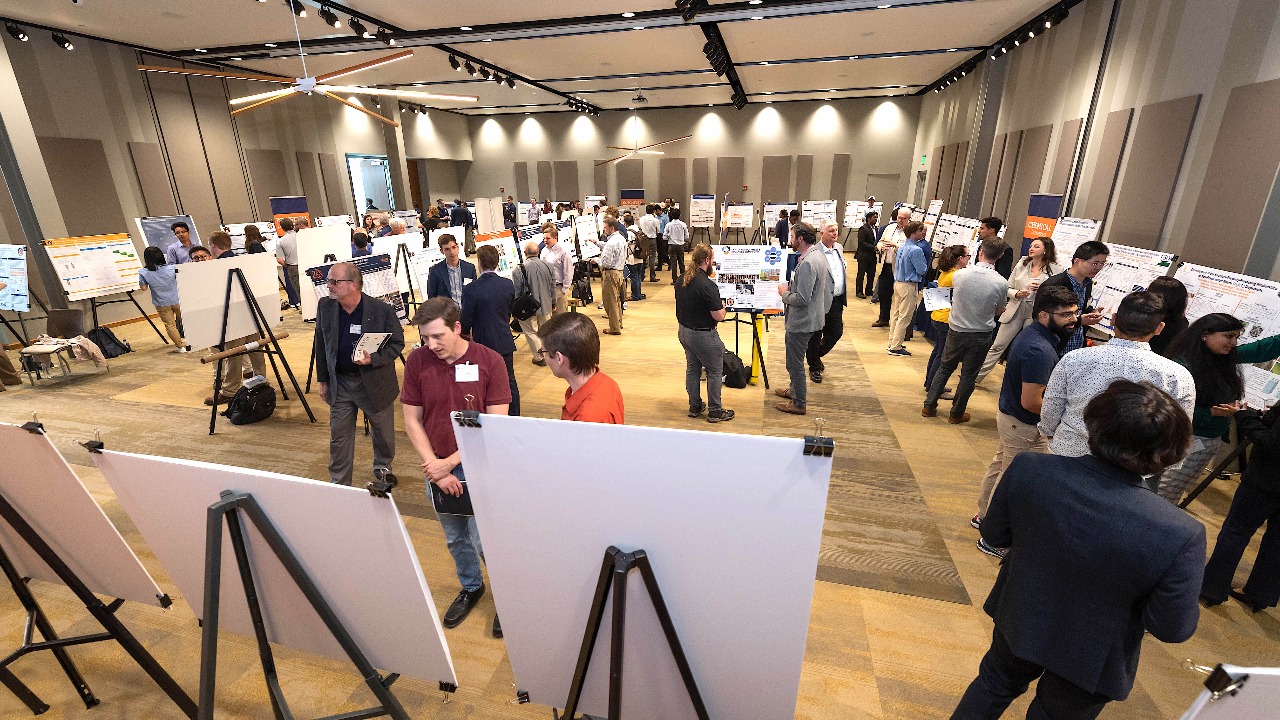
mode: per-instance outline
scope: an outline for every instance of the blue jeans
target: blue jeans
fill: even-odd
[[[641,299],[642,291],[642,283],[645,267],[643,263],[638,264],[631,264],[626,266],[626,271],[629,277],[630,283],[630,300],[637,301]]]
[[[453,515],[436,513],[443,529],[448,549],[454,561],[458,578],[463,589],[469,592],[479,590],[483,584],[481,565],[483,558],[483,551],[474,516]],[[459,464],[452,473],[460,481],[465,482],[463,467]]]
[[[949,326],[947,322],[941,322],[931,319],[934,341],[934,345],[927,363],[927,370],[924,387],[927,391],[930,387],[941,361],[945,348],[947,335],[949,331]]]

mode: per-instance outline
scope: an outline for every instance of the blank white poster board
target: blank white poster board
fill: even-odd
[[[414,549],[393,498],[374,498],[367,490],[267,472],[182,460],[106,451],[93,456],[120,501],[197,616],[202,617],[207,509],[227,490],[252,494],[374,667],[426,680],[457,683],[439,619]],[[251,522],[242,522],[268,638],[273,642],[347,662],[347,656]],[[219,628],[253,637],[254,632],[231,543],[224,530]]]
[[[540,704],[561,708],[567,698],[605,550],[612,544],[627,552],[646,549],[710,718],[793,718],[813,593],[831,465],[830,459],[803,455],[804,440],[482,415],[480,428],[455,427],[505,639],[518,687]],[[683,720],[695,717],[643,582],[636,573],[629,582],[624,660],[623,717]],[[605,613],[578,711],[606,716],[611,613]],[[565,463],[564,447],[631,447],[627,461],[602,470],[598,463]],[[671,472],[672,467],[703,468],[709,455],[716,457],[716,472]]]
[[[1223,664],[1223,668],[1235,682],[1248,675],[1236,695],[1225,694],[1215,700],[1208,689],[1203,690],[1191,707],[1182,715],[1181,720],[1275,720],[1280,702],[1280,668],[1248,668]]]
[[[30,432],[16,425],[0,423],[0,492],[92,592],[158,607],[162,593],[126,542],[46,435]],[[0,542],[22,576],[63,584],[61,580],[6,522],[0,521]]]
[[[266,318],[268,326],[274,328],[280,324],[278,267],[274,255],[257,253],[177,266],[177,279],[186,340],[194,351],[217,345],[221,338],[227,280],[231,269],[238,268],[242,270],[252,293]],[[233,340],[258,332],[251,311],[238,280],[233,278],[228,311],[226,339]]]
[[[352,256],[351,239],[351,229],[344,225],[329,225],[324,227],[307,228],[297,231],[298,277],[292,278],[295,288],[309,288],[310,283],[306,276],[306,269],[327,263],[325,258],[330,255],[334,256],[334,261],[350,260]],[[300,310],[304,320],[312,320],[316,318],[317,300],[312,292],[300,292]]]

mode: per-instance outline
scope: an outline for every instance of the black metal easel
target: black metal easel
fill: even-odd
[[[756,322],[757,316],[766,317],[763,321],[767,323],[767,317],[763,316],[763,311],[754,309],[745,311],[733,310],[734,316],[732,321],[735,325],[735,354],[739,354],[739,325],[748,324],[752,327],[753,355],[753,360],[758,359],[762,379],[766,390],[770,388],[765,362],[763,357],[762,342]],[[749,314],[749,320],[743,320],[740,316],[743,311]]]
[[[1236,448],[1229,453],[1208,475],[1205,479],[1190,492],[1185,499],[1178,503],[1178,508],[1185,509],[1214,481],[1219,478],[1228,475],[1227,468],[1238,459],[1241,465],[1242,473],[1245,460],[1244,452],[1249,444],[1249,439],[1241,437]]]
[[[166,345],[171,343],[159,329],[142,307],[133,296],[133,290],[122,291],[126,298],[106,301],[102,301],[95,297],[88,298],[90,306],[94,329],[100,327],[98,315],[98,308],[106,305],[131,302],[138,311],[141,317],[148,322],[151,327]]]
[[[19,332],[6,317],[0,316],[0,321],[12,336],[19,341],[24,348],[30,345],[29,339],[24,332]],[[19,321],[21,325],[21,316],[19,313]]]
[[[196,719],[196,704],[114,614],[125,601],[119,598],[105,605],[80,579],[7,499],[0,495],[0,516],[83,603],[91,616],[101,624],[105,632],[65,638],[59,638],[27,584],[28,579],[21,576],[9,556],[0,547],[0,567],[27,614],[27,621],[21,646],[0,661],[0,681],[37,716],[50,708],[8,669],[9,665],[27,654],[47,650],[51,652],[88,709],[100,704],[64,648],[76,645],[115,640],[161,688],[188,718]],[[36,422],[29,422],[22,426],[29,432],[44,435],[43,426]],[[164,608],[172,604],[166,594],[157,597]],[[43,641],[34,641],[34,634],[38,629]]]
[[[625,553],[615,546],[610,546],[605,552],[594,597],[563,716],[553,713],[553,718],[573,720],[582,693],[591,659],[605,611],[610,589],[613,593],[612,620],[610,642],[608,720],[620,720],[622,708],[623,652],[626,622],[626,602],[629,573],[634,569],[638,570],[645,585],[698,720],[710,720],[646,552],[642,549]]]
[[[732,244],[748,244],[748,239],[743,228],[726,228],[726,234],[724,238],[725,245],[729,243],[729,238],[732,237],[737,240]]]
[[[28,297],[36,303],[46,315],[30,318],[26,318],[24,311],[15,311],[21,332],[15,331],[9,320],[0,315],[0,320],[14,337],[25,347],[30,346],[30,336],[27,329],[26,320],[40,320],[47,319],[48,315],[48,307],[36,292],[32,288],[28,288]]]
[[[397,720],[408,720],[409,715],[389,688],[400,676],[394,673],[383,676],[373,666],[304,568],[283,537],[251,494],[228,491],[221,492],[221,499],[208,508],[203,606],[199,720],[213,720],[216,691],[217,646],[221,588],[223,520],[233,548],[255,633],[261,662],[275,718],[279,720],[293,720],[279,683],[274,661],[255,587],[253,572],[246,547],[242,515],[251,522],[355,666],[381,705],[359,711],[328,716],[320,720],[350,720],[388,716]],[[369,489],[375,496],[386,497],[391,488],[384,483],[372,483]],[[441,690],[455,692],[456,686],[441,682]]]
[[[690,229],[689,243],[696,246],[698,244],[696,240],[700,233],[706,236],[706,241],[708,245],[713,244],[713,242],[709,227],[694,227]]]
[[[413,276],[413,267],[411,261],[411,255],[406,245],[402,244],[397,244],[397,251],[393,268],[393,273],[398,278],[399,269],[402,257],[403,258],[408,289],[408,297],[405,303],[406,311],[416,309],[420,304],[416,297],[416,291]],[[412,317],[411,311],[408,317]]]
[[[230,268],[228,272],[224,301],[220,339],[217,347],[220,352],[226,349],[227,335],[233,279],[237,279],[242,294],[249,307],[259,337],[268,338],[267,346],[251,350],[245,350],[226,357],[219,358],[215,375],[213,393],[214,402],[211,412],[209,435],[214,434],[222,388],[224,364],[228,359],[235,358],[254,352],[262,352],[270,362],[283,400],[289,400],[275,357],[278,356],[312,424],[317,420],[301,389],[283,351],[262,310],[252,292],[243,271],[239,268]]]

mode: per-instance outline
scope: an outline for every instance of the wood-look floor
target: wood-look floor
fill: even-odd
[[[817,416],[838,445],[796,718],[947,718],[989,643],[991,624],[980,608],[996,576],[996,562],[973,548],[978,534],[969,525],[978,485],[995,447],[995,398],[1000,369],[975,394],[969,407],[975,421],[959,427],[918,415],[928,343],[919,338],[907,344],[916,356],[904,359],[885,354],[885,331],[871,328],[873,306],[855,299],[845,313],[846,336],[827,359],[826,382],[810,386],[810,415],[802,418],[779,414],[763,385],[725,391],[725,405],[738,413],[732,423],[712,425],[685,417],[683,354],[676,339],[671,287],[663,282],[644,285],[649,300],[631,304],[621,337],[603,336],[603,369],[622,384],[628,423],[723,432],[795,436],[812,433]],[[119,615],[189,693],[197,690],[199,631],[187,598],[181,597],[78,444],[98,431],[109,448],[268,469],[315,478],[326,478],[328,413],[314,393],[308,396],[319,422],[310,425],[293,393],[270,421],[240,428],[220,421],[216,436],[207,435],[210,370],[193,356],[172,354],[144,324],[117,329],[138,351],[112,362],[109,373],[78,364],[76,377],[0,394],[0,421],[23,422],[34,412],[175,604],[169,611],[125,604]],[[1280,658],[1280,624],[1274,611],[1253,615],[1232,602],[1204,612],[1195,638],[1179,646],[1147,640],[1132,699],[1109,707],[1102,717],[1142,720],[1179,716],[1199,690],[1200,678],[1182,669],[1184,657],[1206,664],[1272,665]],[[514,678],[501,641],[488,637],[493,601],[487,596],[469,620],[447,633],[461,687],[450,703],[429,683],[403,678],[393,688],[414,718],[548,718],[548,708],[513,704]],[[87,712],[50,656],[23,657],[11,668],[52,706],[47,718],[177,718],[182,716],[120,649],[101,643],[73,649],[73,656],[103,704]],[[281,648],[277,659],[285,692],[299,718],[349,711],[373,704],[354,671],[343,664]],[[430,509],[410,446],[401,432],[398,445],[399,503],[441,613],[457,591],[453,567]],[[254,645],[248,638],[224,634],[219,661],[218,718],[271,718]],[[565,384],[531,363],[522,340],[516,362],[525,415],[557,417]],[[35,591],[60,632],[91,633],[96,627],[65,588],[37,583]],[[1236,484],[1230,480],[1208,490],[1190,510],[1214,538]],[[305,380],[311,328],[287,312],[285,350],[301,383]],[[6,586],[0,589],[0,656],[21,642],[23,613]],[[786,383],[780,320],[764,338],[772,385]],[[26,709],[0,688],[0,718],[24,718]],[[357,451],[357,479],[371,463],[371,448],[361,439]],[[742,325],[742,356],[749,354],[750,327]],[[1025,713],[1026,697],[1010,708],[1010,718]],[[734,330],[728,323],[720,331],[732,350]],[[602,310],[583,311],[605,328]],[[1256,541],[1241,568],[1243,574],[1256,550]]]

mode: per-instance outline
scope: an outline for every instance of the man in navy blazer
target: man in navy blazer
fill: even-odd
[[[512,281],[497,274],[500,257],[497,248],[491,245],[479,247],[477,256],[481,271],[480,277],[464,287],[460,322],[463,334],[469,335],[472,340],[494,351],[503,357],[507,367],[512,398],[508,410],[508,415],[520,415],[520,398],[514,368],[513,357],[516,347],[510,325],[512,307],[515,297],[515,287]]]
[[[446,260],[431,267],[428,273],[427,298],[440,296],[449,297],[462,308],[462,291],[464,286],[477,278],[475,265],[465,260],[461,260],[458,243],[454,235],[446,233],[439,236],[438,245]]]
[[[1188,416],[1175,400],[1151,384],[1118,380],[1088,403],[1083,417],[1089,434],[1090,455],[1071,457],[1023,452],[1007,468],[980,527],[983,538],[995,547],[1010,547],[984,609],[994,620],[993,644],[951,718],[996,718],[1039,677],[1036,696],[1027,713],[1027,718],[1095,719],[1108,701],[1126,699],[1134,683],[1144,632],[1168,644],[1186,641],[1197,628],[1206,543],[1204,526],[1148,489],[1141,476],[1158,474],[1184,457],[1192,436]]]

